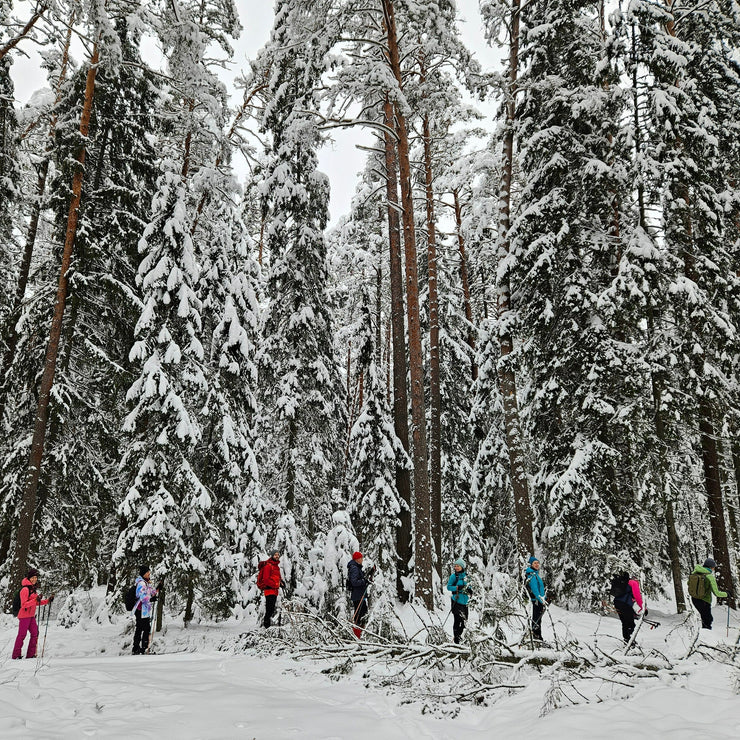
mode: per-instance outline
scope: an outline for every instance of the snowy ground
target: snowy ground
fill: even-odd
[[[514,740],[547,734],[547,738],[661,738],[701,740],[705,738],[740,738],[739,664],[733,666],[702,657],[690,662],[684,676],[648,681],[627,699],[619,698],[620,690],[606,685],[600,702],[564,707],[540,716],[549,681],[534,677],[523,691],[503,695],[490,706],[463,705],[455,718],[423,712],[424,705],[394,690],[366,684],[361,667],[336,681],[321,672],[328,664],[324,661],[233,650],[246,628],[244,622],[191,627],[186,631],[172,622],[159,643],[160,655],[128,656],[124,623],[100,625],[89,621],[68,629],[50,623],[44,661],[9,661],[15,627],[13,618],[0,616],[0,650],[8,659],[0,660],[0,738],[159,738],[345,738],[349,740],[411,738],[458,739],[499,737]],[[570,633],[593,640],[604,650],[619,653],[618,621],[554,609],[555,628],[564,640]],[[661,628],[639,634],[644,653],[652,647],[666,654],[679,654],[691,644],[690,632],[679,627],[681,619],[651,611],[662,623]],[[729,639],[725,632],[726,609],[717,607],[715,632],[701,634],[707,645],[733,644],[738,638],[738,616],[734,617]]]

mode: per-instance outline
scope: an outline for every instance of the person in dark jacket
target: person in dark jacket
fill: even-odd
[[[462,559],[457,559],[453,565],[453,572],[450,576],[446,587],[448,591],[452,592],[451,598],[452,602],[451,607],[451,611],[453,615],[453,627],[454,643],[459,643],[469,615],[469,610],[468,605],[470,593],[470,589],[467,578],[466,567],[466,562]]]
[[[363,554],[357,551],[353,553],[352,559],[348,564],[348,583],[351,593],[351,598],[353,605],[353,632],[359,640],[366,622],[369,607],[367,591],[376,570],[374,566],[366,575],[363,569]]]
[[[280,559],[280,552],[276,549],[268,559],[259,563],[258,587],[262,590],[265,596],[265,614],[263,625],[266,629],[271,626],[271,620],[275,611],[277,598],[281,582],[281,573],[279,565]]]
[[[539,641],[543,641],[542,632],[542,618],[547,603],[545,597],[545,590],[542,578],[539,572],[540,566],[540,560],[535,556],[529,557],[529,565],[525,572],[525,584],[532,606],[531,630],[533,639]]]
[[[625,570],[612,577],[612,593],[614,597],[613,605],[620,619],[624,643],[629,643],[635,628],[636,622],[643,612],[644,602],[639,582],[630,576]]]

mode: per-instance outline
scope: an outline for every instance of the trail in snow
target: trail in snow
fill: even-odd
[[[219,652],[215,647],[245,630],[244,624],[203,625],[184,630],[172,623],[160,648],[171,651],[188,647],[199,652],[173,652],[151,656],[120,655],[127,641],[119,623],[103,626],[91,623],[66,630],[51,623],[45,662],[0,660],[0,738],[48,739],[96,737],[105,738],[210,739],[394,740],[398,739],[473,740],[496,737],[511,740],[546,736],[550,740],[649,738],[737,740],[740,735],[740,697],[732,690],[740,669],[708,661],[698,664],[682,681],[656,681],[626,702],[605,695],[602,703],[562,708],[544,717],[539,716],[548,682],[534,679],[524,691],[504,697],[488,708],[463,705],[456,719],[423,714],[419,704],[401,704],[403,697],[374,685],[365,687],[360,665],[353,674],[334,682],[320,671],[328,664],[284,657]],[[568,628],[583,635],[594,629],[595,616],[558,611],[558,620],[568,620]],[[16,622],[9,617],[0,617],[0,652],[9,657]],[[663,630],[641,634],[641,641],[662,644],[670,616]],[[618,629],[614,619],[605,629]],[[706,639],[720,640],[719,633]]]

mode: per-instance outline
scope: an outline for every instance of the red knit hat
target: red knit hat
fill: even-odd
[[[352,556],[353,560],[356,560],[363,557],[362,553],[358,551],[355,551]]]

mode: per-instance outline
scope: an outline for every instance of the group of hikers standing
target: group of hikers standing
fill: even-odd
[[[20,659],[26,635],[31,633],[26,658],[35,658],[39,631],[36,616],[37,607],[53,603],[54,594],[45,600],[38,591],[39,570],[30,567],[13,601],[13,613],[20,621],[12,655],[12,659]],[[137,655],[149,652],[153,605],[157,600],[161,586],[155,589],[150,582],[150,567],[142,564],[134,584],[125,595],[126,609],[136,617],[132,654]],[[638,620],[647,616],[648,612],[638,579],[623,569],[612,577],[610,592],[613,598],[613,607],[621,622],[623,638],[627,644],[631,641]],[[346,587],[353,606],[352,627],[355,638],[360,639],[367,624],[369,609],[368,591],[376,571],[375,565],[365,572],[362,552],[355,551],[347,565]],[[718,564],[711,558],[707,558],[702,565],[696,565],[688,580],[688,592],[701,618],[702,628],[712,630],[712,597],[727,598],[730,594],[719,590],[714,573]],[[461,558],[455,561],[445,589],[450,592],[454,642],[459,644],[468,619],[469,601],[472,591],[468,578],[466,562]],[[524,573],[524,586],[532,606],[530,628],[532,641],[543,642],[542,617],[548,605],[539,557],[532,555]],[[266,629],[271,626],[282,581],[279,550],[274,550],[268,558],[259,563],[257,587],[265,595],[265,611],[262,623]]]

